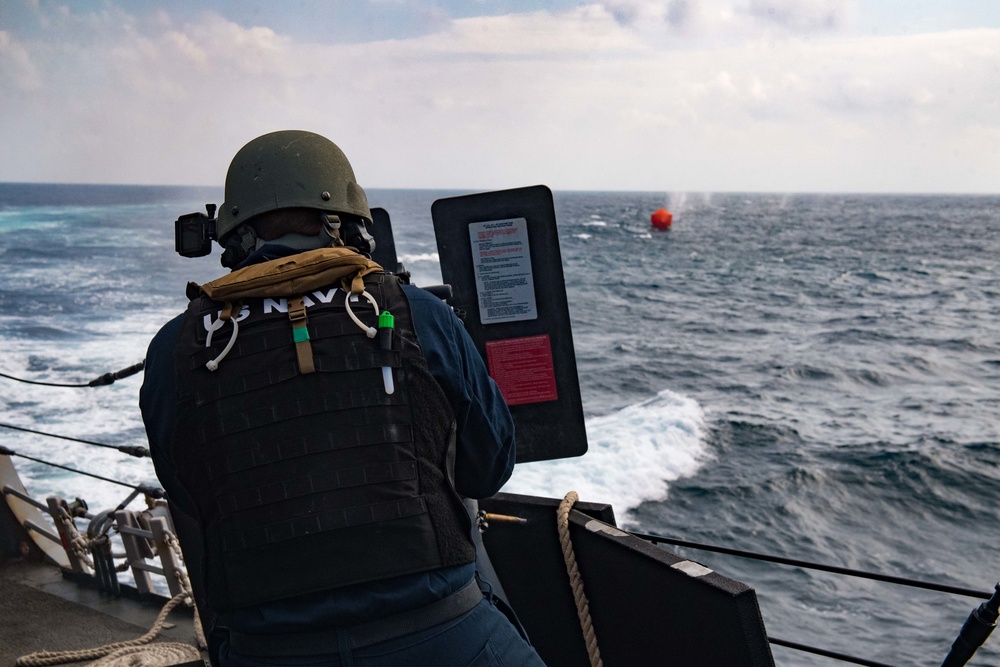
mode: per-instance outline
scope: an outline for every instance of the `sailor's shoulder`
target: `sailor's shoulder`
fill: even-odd
[[[450,311],[450,307],[437,296],[422,288],[411,284],[402,284],[401,287],[412,309],[437,313],[447,315]]]
[[[185,319],[186,313],[182,313],[177,315],[162,326],[150,341],[149,347],[149,351],[165,350],[163,349],[172,350],[181,333]]]

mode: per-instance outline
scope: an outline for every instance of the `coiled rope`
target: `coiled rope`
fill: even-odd
[[[200,652],[193,646],[174,642],[145,646],[159,635],[170,612],[187,597],[187,593],[183,591],[167,602],[160,612],[150,631],[138,638],[114,643],[95,648],[52,652],[42,651],[20,657],[15,663],[16,667],[41,667],[79,661],[107,658],[99,663],[104,667],[112,665],[155,666],[177,664],[177,656],[182,652],[186,662],[201,659]],[[124,649],[132,649],[120,656],[126,660],[120,663],[111,654]]]
[[[201,660],[201,655],[194,647],[181,643],[159,643],[146,646],[126,647],[118,650],[92,663],[87,667],[166,667]]]
[[[139,638],[118,642],[95,648],[52,652],[42,651],[20,657],[15,663],[15,667],[42,667],[86,660],[97,660],[87,667],[163,667],[201,660],[200,648],[207,651],[207,644],[188,576],[182,566],[177,573],[182,590],[164,605],[150,630]],[[170,612],[183,601],[191,606],[194,613],[194,629],[199,648],[179,642],[169,642],[151,643],[161,632]],[[179,562],[183,564],[183,556],[175,536],[168,532],[165,540]],[[86,553],[86,540],[77,533],[72,542],[74,550],[81,549]],[[64,510],[59,518],[68,521],[75,533],[75,528],[68,514]]]
[[[571,490],[560,504],[557,510],[557,525],[559,537],[577,609],[577,613],[583,633],[591,667],[604,667],[601,658],[590,614],[589,603],[585,594],[582,579],[577,564],[569,532],[569,514],[572,507],[578,500],[578,493]]]

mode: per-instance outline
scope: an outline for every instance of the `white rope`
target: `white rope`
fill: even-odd
[[[90,540],[79,533],[73,520],[65,508],[59,505],[57,513],[53,514],[53,518],[60,523],[64,525],[69,536],[68,545],[71,553],[93,570],[95,566],[89,555],[90,551]]]
[[[578,499],[578,494],[574,491],[569,491],[559,506],[557,512],[557,526],[565,562],[576,604],[577,612],[590,661],[591,667],[604,667],[601,658],[589,610],[589,603],[584,591],[582,579],[577,564],[569,530],[569,514],[572,507]]]
[[[160,612],[150,631],[138,638],[114,643],[99,647],[88,649],[61,651],[43,651],[30,654],[21,657],[15,662],[16,667],[41,667],[85,660],[92,660],[101,658],[120,649],[131,647],[138,647],[149,643],[159,635],[170,611],[178,604],[184,601],[186,594],[182,592],[167,602]]]
[[[202,660],[200,652],[191,645],[173,642],[164,642],[144,646],[128,647],[117,650],[100,659],[90,663],[87,667],[164,667]]]
[[[58,651],[42,651],[20,657],[15,663],[16,667],[42,667],[86,660],[97,660],[88,667],[164,667],[203,659],[198,649],[207,650],[207,643],[194,599],[189,577],[183,567],[176,571],[182,591],[164,605],[150,630],[141,637],[89,649]],[[195,633],[198,647],[176,642],[165,642],[150,644],[161,632],[170,612],[182,602],[193,608]],[[165,535],[166,543],[183,566],[183,555],[176,537],[168,531]]]
[[[207,651],[208,645],[201,622],[197,606],[195,602],[192,588],[189,577],[184,566],[183,554],[177,539],[172,533],[168,532],[165,535],[165,540],[182,567],[177,570],[177,576],[183,592],[187,594],[186,603],[193,609],[194,621],[194,629],[199,648],[203,650]]]

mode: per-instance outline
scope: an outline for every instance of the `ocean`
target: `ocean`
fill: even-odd
[[[585,500],[613,503],[620,526],[639,531],[987,591],[1000,578],[1000,422],[1000,196],[944,196],[555,192],[557,217],[590,451],[580,459],[519,465],[505,491],[561,497],[572,488]],[[82,382],[142,361],[149,339],[185,305],[184,286],[222,275],[217,256],[187,260],[173,253],[173,219],[223,200],[221,188],[0,184],[0,373],[38,381]],[[755,587],[770,635],[896,665],[939,665],[969,612],[981,602],[688,549],[682,555]],[[141,375],[101,388],[75,389],[28,385],[0,378],[0,422],[110,444],[146,444],[137,404]],[[418,286],[442,282],[429,211],[433,200],[456,192],[370,190],[370,202],[391,212],[399,257]],[[156,482],[149,460],[0,427],[0,444],[14,451],[130,483]],[[30,492],[85,498],[93,509],[108,509],[125,498],[128,489],[23,459],[14,459]],[[778,666],[825,666],[837,662],[774,646]],[[674,226],[667,233],[650,229],[649,214],[662,206],[674,212]],[[993,638],[970,665],[1000,665],[1000,638]]]

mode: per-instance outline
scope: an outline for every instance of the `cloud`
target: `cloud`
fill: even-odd
[[[654,39],[701,37],[716,41],[789,35],[839,32],[853,24],[858,0],[606,0],[591,7],[600,7],[619,25]]]
[[[748,5],[738,8],[739,12],[762,24],[772,24],[796,32],[829,31],[838,30],[847,26],[854,20],[857,0],[750,0]]]
[[[543,181],[557,188],[767,190],[995,190],[1000,178],[1000,68],[1000,30],[973,30],[906,36],[860,37],[842,33],[854,7],[852,2],[677,2],[592,3],[567,10],[451,20],[422,37],[357,43],[302,42],[267,27],[245,26],[210,11],[185,22],[163,10],[143,21],[109,4],[98,14],[49,13],[47,27],[29,38],[0,33],[0,149],[15,158],[0,163],[0,179],[220,184],[232,155],[250,138],[274,129],[303,128],[326,134],[348,152],[362,185],[386,187],[505,187]],[[691,35],[725,38],[708,45]]]
[[[41,87],[42,83],[37,69],[32,62],[28,51],[9,33],[5,31],[0,31],[0,85],[3,89],[15,92],[29,92],[37,90]]]
[[[634,35],[617,24],[609,13],[598,5],[585,5],[562,14],[541,11],[524,14],[476,17],[452,21],[445,29],[421,38],[390,44],[378,43],[379,48],[385,46],[391,49],[402,44],[418,53],[422,52],[457,55],[488,55],[498,57],[523,57],[545,55],[598,53],[635,49],[638,45]]]

